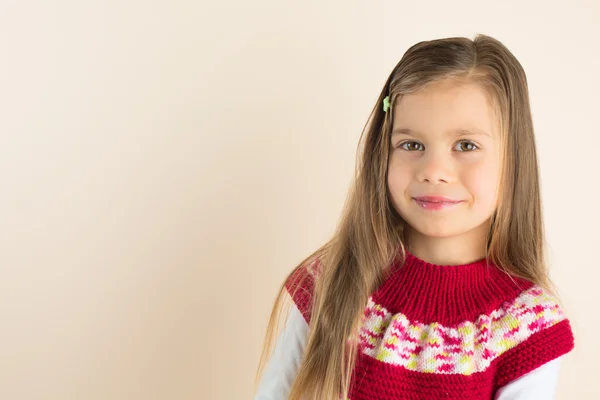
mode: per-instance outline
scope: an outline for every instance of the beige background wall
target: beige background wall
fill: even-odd
[[[0,1],[0,399],[250,399],[253,377],[273,296],[287,271],[332,234],[352,175],[357,139],[386,77],[407,48],[420,40],[482,32],[498,37],[517,55],[528,73],[539,148],[548,239],[553,275],[562,292],[576,335],[576,350],[564,361],[558,399],[600,399],[598,384],[599,277],[598,242],[600,179],[598,112],[600,84],[600,5],[595,1],[412,2],[352,1],[287,2],[277,1],[196,2],[192,1]]]

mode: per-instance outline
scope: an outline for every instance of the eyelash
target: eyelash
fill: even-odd
[[[470,141],[468,141],[464,140],[466,141],[461,141],[456,144],[465,143],[467,143],[473,146],[475,148],[472,150],[461,150],[458,152],[472,152],[477,150],[481,148],[474,143]],[[399,144],[398,147],[403,149],[407,151],[419,151],[417,150],[408,150],[403,147],[405,144],[410,143],[417,143],[421,145],[423,145],[421,143],[414,141],[404,141]]]

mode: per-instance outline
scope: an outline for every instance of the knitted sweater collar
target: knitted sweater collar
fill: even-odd
[[[484,258],[471,263],[459,265],[439,265],[426,262],[407,251],[405,260],[399,259],[392,264],[389,274],[383,283],[372,295],[372,301],[393,313],[402,312],[411,320],[426,323],[438,322],[444,325],[454,325],[467,320],[475,320],[479,315],[491,312],[507,299],[530,287],[531,283],[511,276]]]

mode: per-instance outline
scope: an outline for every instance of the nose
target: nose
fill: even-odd
[[[428,154],[426,154],[422,157],[421,162],[417,169],[417,178],[419,182],[428,182],[433,184],[442,183],[450,183],[452,180],[452,173],[451,160],[447,159],[444,154],[436,154],[432,152]]]

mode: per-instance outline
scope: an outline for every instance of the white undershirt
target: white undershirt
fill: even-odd
[[[296,305],[292,304],[289,317],[284,328],[277,339],[273,353],[267,364],[254,400],[286,400],[292,384],[298,370],[309,331],[308,325]],[[561,356],[524,375],[502,387],[497,391],[494,400],[554,400],[558,379]]]

